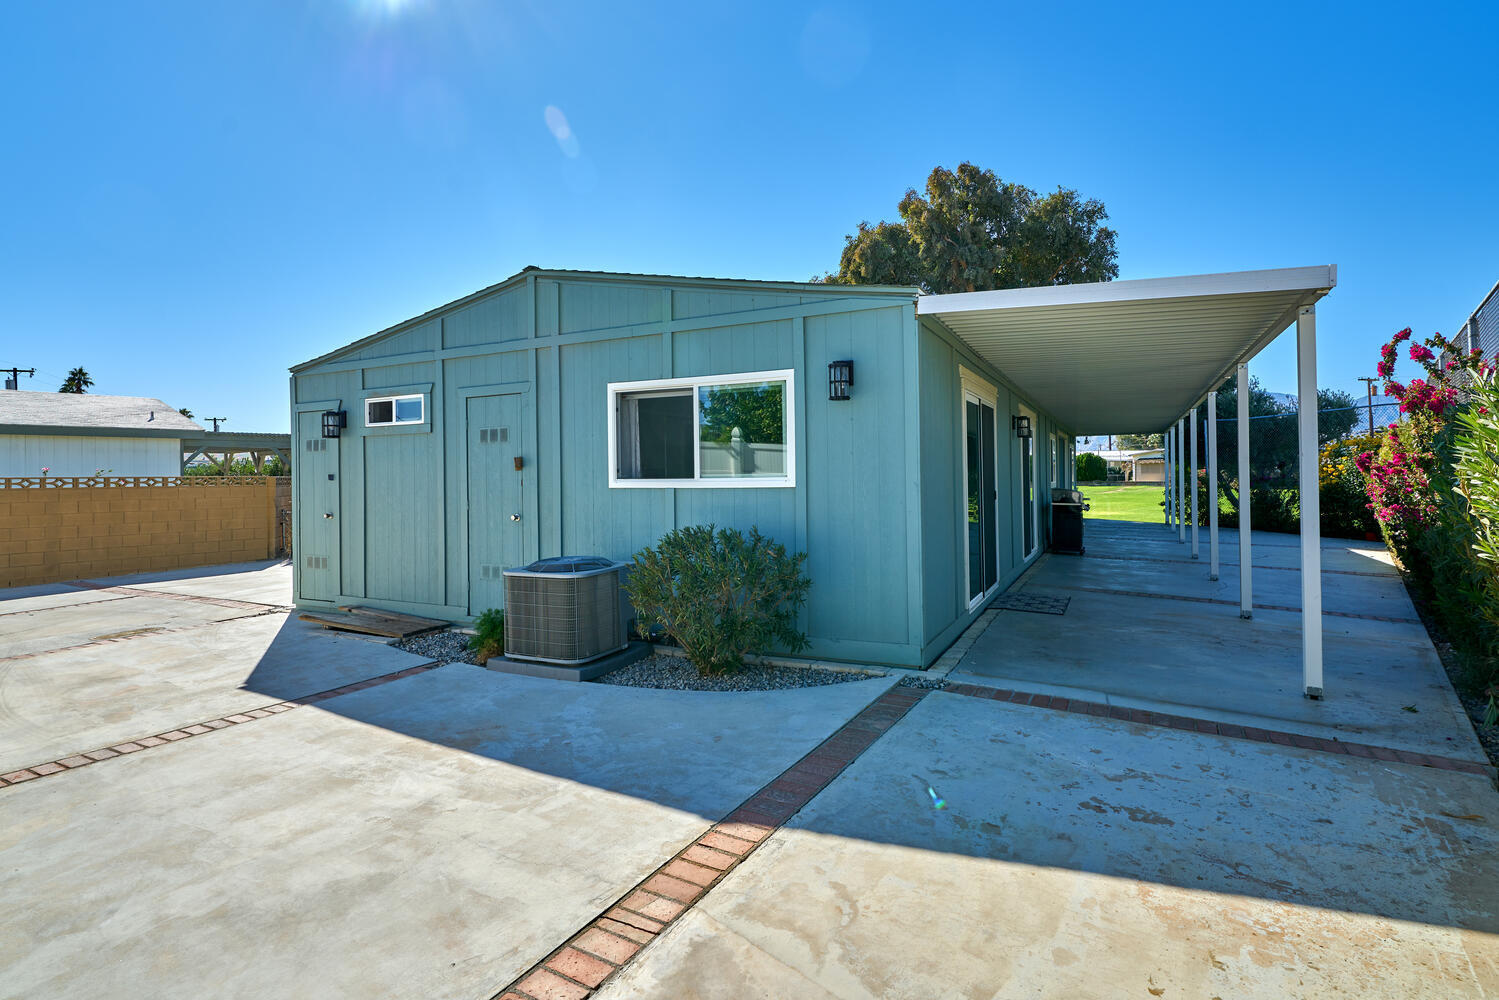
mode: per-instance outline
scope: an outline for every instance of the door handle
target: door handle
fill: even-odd
[[[517,521],[521,520],[521,515],[518,513],[512,513],[509,518],[513,521]]]
[[[335,515],[331,512],[325,512],[324,517],[326,519],[333,519]]]

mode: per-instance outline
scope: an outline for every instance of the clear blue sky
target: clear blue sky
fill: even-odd
[[[1338,264],[1341,284],[1319,309],[1323,384],[1356,390],[1375,364],[1378,343],[1401,326],[1452,332],[1499,276],[1499,79],[1490,56],[1499,23],[1495,4],[1257,4],[1210,12],[1209,5],[953,4],[948,22],[929,4],[861,6],[503,3],[478,0],[338,0],[118,3],[7,4],[1,47],[0,363],[43,370],[23,387],[53,389],[71,366],[86,366],[101,392],[158,396],[203,416],[228,415],[228,430],[286,430],[287,367],[505,277],[526,265],[800,280],[835,266],[842,239],[862,219],[893,218],[899,196],[936,166],[970,160],[1039,190],[1064,185],[1105,201],[1117,231],[1122,278],[1322,263]],[[1252,368],[1273,391],[1294,388],[1292,338],[1284,335]],[[547,108],[558,108],[571,133],[554,136]]]

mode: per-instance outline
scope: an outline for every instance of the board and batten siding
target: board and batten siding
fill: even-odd
[[[811,642],[805,656],[918,667],[934,660],[978,613],[967,608],[964,572],[962,398],[960,364],[996,384],[999,448],[1000,573],[1005,586],[1023,571],[1018,447],[1009,420],[1024,400],[941,324],[916,317],[910,292],[532,272],[295,370],[292,409],[310,415],[329,405],[348,411],[348,426],[330,451],[294,441],[294,455],[338,470],[318,498],[335,497],[337,522],[298,518],[298,525],[325,532],[338,571],[306,578],[338,580],[339,594],[308,595],[298,580],[298,602],[315,606],[355,602],[455,619],[468,619],[502,595],[469,536],[519,519],[504,557],[517,566],[543,556],[594,554],[625,560],[675,527],[698,524],[759,530],[795,551],[807,551],[811,589],[802,625]],[[609,489],[607,383],[783,369],[794,370],[796,487]],[[420,428],[364,428],[362,400],[383,390],[428,392],[427,422]],[[489,453],[478,447],[480,423],[503,420],[508,438],[503,467],[472,468]],[[843,358],[856,363],[851,400],[827,400],[827,363]],[[1051,418],[1037,409],[1037,488],[1045,495]],[[299,436],[318,424],[294,419]],[[510,470],[512,450],[523,468]]]
[[[102,470],[106,474],[123,477],[180,476],[182,453],[179,439],[156,437],[123,437],[49,434],[0,434],[0,477],[41,476],[43,468],[48,469],[47,475],[55,477],[92,477]]]
[[[963,391],[960,371],[965,368],[994,387],[996,400],[996,461],[997,518],[1004,527],[998,534],[999,590],[1010,587],[1046,547],[1049,530],[1050,433],[1069,434],[1050,415],[1020,395],[998,370],[976,355],[939,321],[922,317],[919,336],[921,454],[920,459],[921,496],[923,661],[929,663],[943,652],[983,610],[967,608],[966,443],[963,438]],[[1036,551],[1029,560],[1024,555],[1024,506],[1020,499],[1022,448],[1011,423],[1023,406],[1037,415],[1032,434],[1036,449],[1036,488],[1041,500]]]
[[[293,409],[308,413],[327,405],[347,410],[348,422],[337,445],[336,558],[340,593],[311,598],[298,586],[299,602],[313,606],[354,602],[455,618],[471,617],[470,514],[493,497],[471,497],[469,403],[474,396],[510,395],[523,402],[517,434],[524,467],[506,484],[503,504],[483,516],[521,518],[515,565],[557,554],[599,554],[623,560],[676,526],[700,524],[759,530],[793,550],[807,551],[813,586],[804,620],[814,657],[917,665],[922,651],[919,592],[909,538],[919,513],[914,477],[915,382],[904,357],[916,325],[910,295],[840,289],[737,288],[705,282],[550,277],[544,271],[413,321],[383,336],[298,369],[293,377]],[[729,489],[608,489],[607,387],[613,382],[782,369],[795,370],[797,486]],[[377,391],[431,385],[427,425],[421,430],[363,427],[363,399]],[[827,401],[827,362],[844,358],[856,360],[856,390],[850,402]]]

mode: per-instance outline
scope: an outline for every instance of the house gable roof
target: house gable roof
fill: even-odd
[[[781,291],[812,295],[819,294],[835,297],[864,296],[887,296],[913,299],[920,293],[916,287],[880,285],[845,285],[816,282],[799,282],[669,275],[640,273],[553,269],[528,266],[521,271],[499,282],[443,304],[414,317],[290,367],[291,373],[300,373],[319,365],[364,348],[429,321],[436,317],[524,283],[531,278],[568,280],[586,282],[611,282],[746,290]]]
[[[175,437],[203,434],[203,428],[159,398],[15,390],[0,391],[0,434],[55,434],[96,436]]]

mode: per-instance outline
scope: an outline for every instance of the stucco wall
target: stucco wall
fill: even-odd
[[[44,467],[52,477],[77,477],[92,476],[103,470],[103,474],[117,476],[175,476],[180,473],[181,453],[179,438],[84,436],[42,434],[26,435],[0,434],[0,477],[40,476]]]
[[[163,486],[0,487],[0,586],[18,586],[186,567],[274,558],[276,547],[275,480],[236,477]]]

